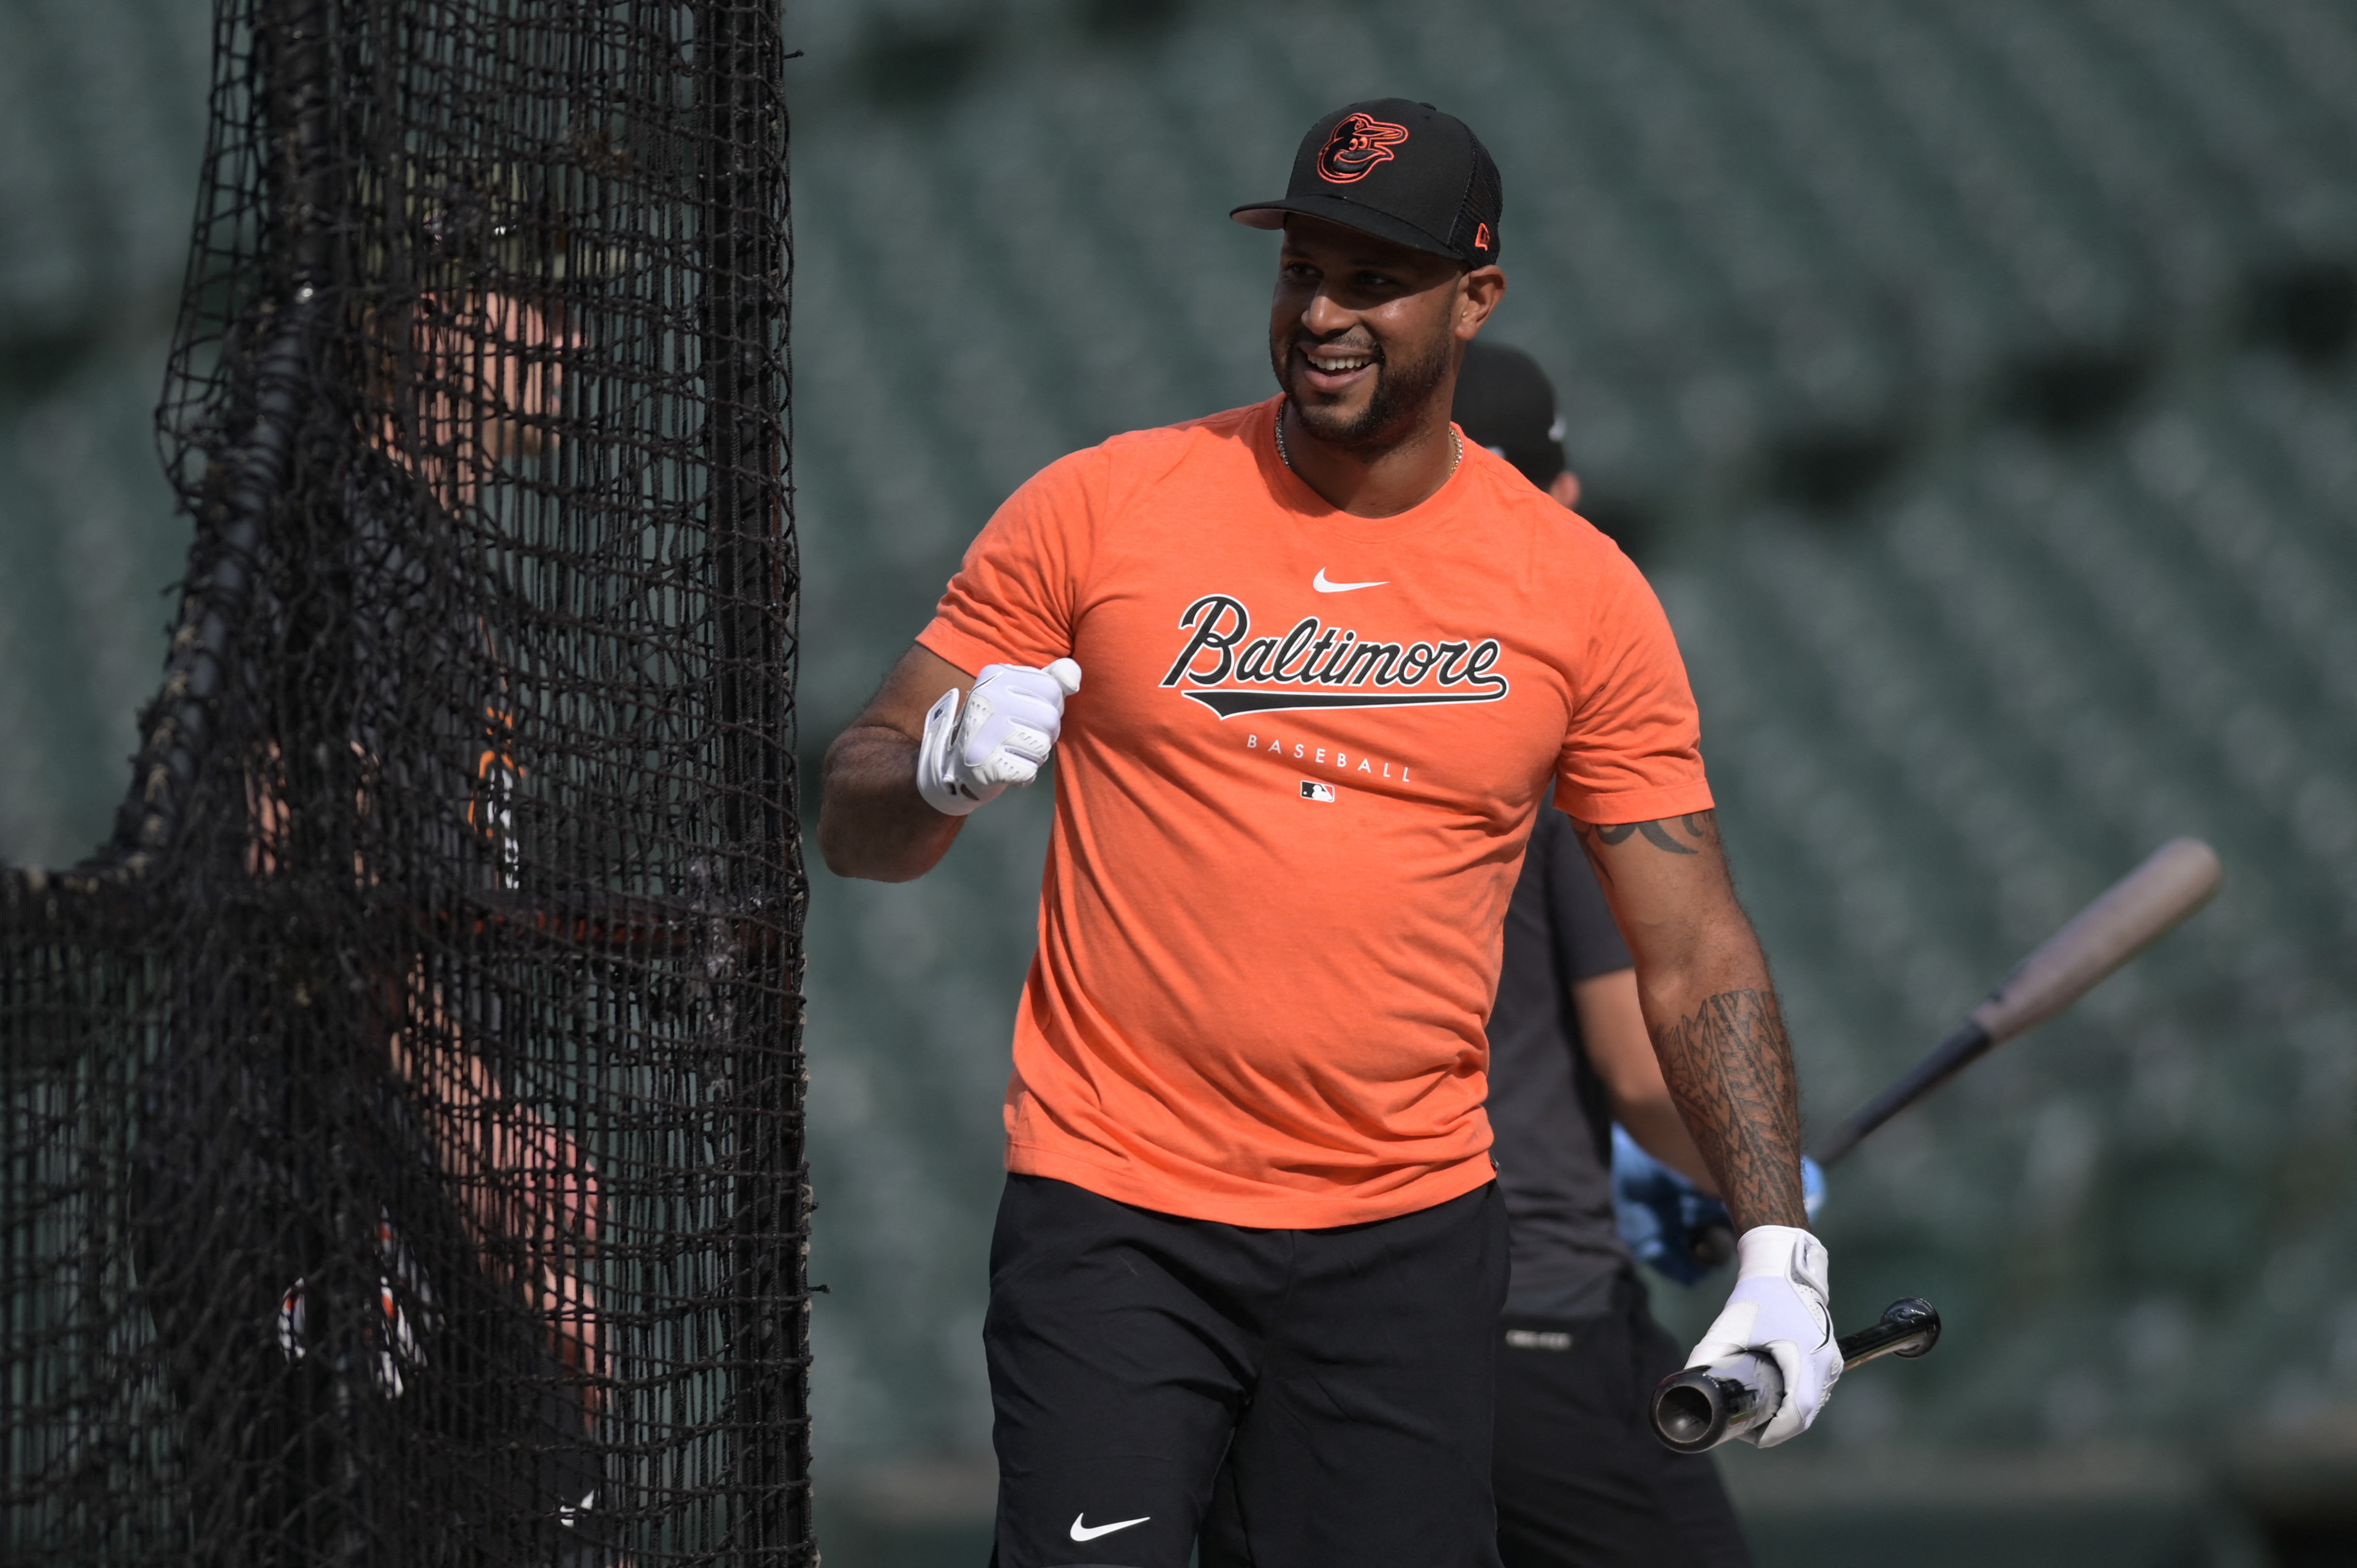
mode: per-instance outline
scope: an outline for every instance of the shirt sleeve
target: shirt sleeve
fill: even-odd
[[[1698,714],[1674,635],[1648,582],[1618,549],[1599,540],[1593,614],[1574,686],[1574,710],[1559,758],[1555,801],[1562,810],[1585,822],[1613,823],[1650,821],[1707,811],[1713,806],[1700,752]]]
[[[1554,936],[1560,972],[1568,981],[1579,981],[1632,967],[1633,960],[1569,818],[1561,811],[1542,810],[1534,828],[1530,854],[1544,858],[1550,929]]]
[[[1100,446],[1062,458],[1034,476],[1002,505],[969,547],[919,643],[971,675],[993,661],[1039,667],[1073,652],[1082,573],[1107,489],[1105,452]]]

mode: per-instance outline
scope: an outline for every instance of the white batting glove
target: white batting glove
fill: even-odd
[[[1764,1449],[1804,1432],[1823,1408],[1844,1369],[1828,1307],[1828,1255],[1822,1242],[1805,1230],[1764,1225],[1748,1230],[1738,1240],[1738,1279],[1728,1303],[1691,1353],[1687,1367],[1706,1366],[1749,1351],[1774,1359],[1781,1375],[1785,1397],[1771,1420],[1743,1436]]]
[[[1060,737],[1064,698],[1081,688],[1080,666],[1069,658],[1056,660],[1044,669],[995,663],[984,667],[961,712],[960,692],[950,688],[929,712],[918,757],[917,785],[925,801],[944,814],[963,817],[1010,787],[1032,782]]]

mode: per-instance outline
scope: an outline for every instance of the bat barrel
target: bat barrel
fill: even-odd
[[[1781,1375],[1773,1361],[1749,1353],[1710,1366],[1687,1369],[1662,1380],[1654,1391],[1650,1412],[1659,1440],[1675,1452],[1692,1454],[1706,1451],[1766,1422],[1782,1402]]]
[[[2169,841],[2037,948],[1932,1053],[1837,1128],[1812,1151],[1820,1165],[1830,1166],[1895,1114],[1931,1092],[1985,1053],[2056,1015],[2199,908],[2215,893],[2222,874],[2216,852],[2197,839],[2180,838]]]

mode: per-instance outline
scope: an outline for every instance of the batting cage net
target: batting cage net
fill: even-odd
[[[792,810],[795,565],[788,474],[786,131],[774,5],[715,0],[220,0],[210,135],[186,302],[161,419],[167,464],[196,527],[176,632],[113,843],[71,872],[10,871],[0,884],[1,1554],[16,1563],[634,1564],[809,1560],[799,990],[804,888]]]

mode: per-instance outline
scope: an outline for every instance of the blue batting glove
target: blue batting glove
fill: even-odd
[[[1617,1230],[1635,1258],[1681,1284],[1692,1286],[1705,1277],[1732,1251],[1733,1224],[1723,1204],[1702,1194],[1689,1179],[1648,1154],[1618,1123],[1613,1126],[1612,1178]]]
[[[1613,1128],[1612,1179],[1617,1229],[1631,1253],[1640,1261],[1683,1285],[1696,1284],[1732,1256],[1736,1230],[1724,1203],[1701,1192],[1689,1179],[1648,1154],[1617,1123]],[[1824,1174],[1813,1160],[1803,1159],[1805,1211],[1813,1220],[1824,1197]]]

